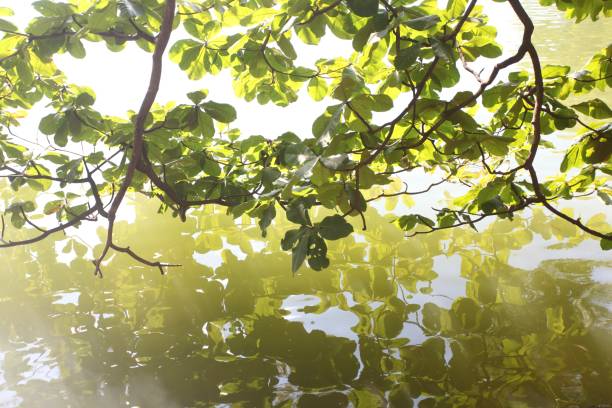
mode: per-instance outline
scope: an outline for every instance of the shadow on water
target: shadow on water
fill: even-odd
[[[610,261],[596,261],[589,251],[597,245],[560,221],[536,212],[530,219],[498,220],[481,231],[455,230],[406,240],[389,221],[371,211],[368,218],[369,229],[330,246],[331,268],[320,273],[305,268],[291,276],[289,255],[278,251],[279,240],[287,226],[281,222],[264,242],[256,225],[237,225],[223,214],[197,213],[184,224],[157,214],[154,202],[136,201],[139,229],[122,223],[117,235],[143,253],[157,251],[164,260],[181,262],[184,266],[164,276],[119,254],[110,260],[104,280],[93,278],[91,264],[75,255],[87,250],[79,244],[44,242],[32,248],[18,248],[1,254],[0,312],[0,406],[54,407],[77,406],[207,406],[221,404],[240,406],[396,406],[400,407],[485,406],[587,406],[612,402],[611,381],[612,349]],[[529,270],[511,265],[520,262],[537,265]]]

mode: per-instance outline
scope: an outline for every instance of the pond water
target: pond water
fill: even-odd
[[[258,227],[242,219],[234,220],[213,209],[193,213],[185,223],[157,214],[156,203],[140,198],[130,202],[128,214],[138,214],[135,223],[118,223],[116,235],[120,244],[128,244],[138,252],[183,265],[164,276],[119,254],[107,264],[105,279],[93,278],[91,262],[84,260],[93,249],[77,238],[59,237],[34,246],[0,251],[0,407],[115,407],[122,406],[163,407],[203,406],[396,407],[611,407],[612,398],[612,259],[597,244],[563,221],[536,210],[527,219],[499,220],[475,231],[467,228],[407,239],[385,217],[372,210],[367,213],[368,229],[330,246],[331,268],[318,273],[303,267],[294,277],[290,271],[290,255],[279,250],[279,240],[289,226],[280,220],[263,241]],[[568,64],[577,69],[612,36],[611,24],[589,23],[575,27],[552,9],[535,12],[538,39],[545,61]],[[517,41],[517,28],[508,23],[499,34],[510,42]]]
[[[350,403],[354,406],[419,406],[586,406],[612,401],[610,386],[612,362],[611,336],[612,263],[593,240],[587,240],[567,223],[536,211],[530,219],[499,220],[478,231],[458,229],[407,241],[388,220],[372,211],[368,215],[368,230],[330,246],[331,268],[319,273],[304,269],[292,277],[289,255],[278,251],[279,240],[289,226],[280,222],[264,242],[257,226],[236,222],[222,214],[196,213],[184,224],[156,213],[156,203],[138,200],[130,204],[138,214],[137,229],[125,222],[118,225],[117,236],[138,252],[155,248],[164,260],[184,264],[165,276],[149,268],[138,267],[121,254],[111,259],[104,279],[93,278],[91,264],[79,257],[90,248],[70,239],[4,252],[0,300],[0,407],[122,406],[168,407],[224,405],[257,406],[345,406]]]

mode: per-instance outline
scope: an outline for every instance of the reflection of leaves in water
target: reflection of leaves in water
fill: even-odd
[[[593,268],[607,268],[610,264],[574,260],[547,261],[531,272],[507,264],[514,250],[532,253],[542,236],[572,248],[584,237],[537,212],[530,220],[498,221],[481,233],[466,229],[406,240],[389,222],[370,212],[367,230],[358,243],[351,238],[330,244],[331,269],[319,273],[304,269],[293,277],[288,269],[289,255],[267,249],[276,248],[287,227],[282,222],[269,229],[269,244],[262,244],[257,226],[236,226],[228,216],[206,213],[190,219],[186,225],[158,216],[148,203],[138,203],[139,231],[119,223],[117,238],[134,243],[135,249],[151,253],[158,251],[167,260],[185,265],[164,278],[119,255],[111,260],[105,280],[93,279],[87,262],[76,258],[69,265],[58,263],[52,243],[43,243],[32,249],[19,247],[6,256],[0,291],[0,331],[9,335],[0,341],[0,351],[5,353],[0,365],[5,381],[0,390],[13,390],[26,406],[98,405],[185,406],[214,403],[242,403],[247,406],[288,405],[299,399],[298,406],[433,406],[553,406],[555,402],[585,406],[609,402],[612,359],[610,348],[610,285],[592,281]],[[450,275],[464,281],[465,295],[446,298],[439,277]],[[215,270],[198,264],[191,254],[211,254],[218,250],[224,263]],[[307,295],[315,302],[295,307],[294,295]],[[445,270],[435,266],[440,257],[455,261]],[[344,337],[328,334],[325,330],[337,325]],[[357,318],[349,323],[337,319],[336,314]]]

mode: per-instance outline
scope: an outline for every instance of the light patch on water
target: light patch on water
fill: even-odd
[[[29,382],[34,380],[41,381],[50,382],[61,378],[59,366],[55,360],[49,356],[52,354],[50,349],[41,345],[45,341],[40,338],[33,343],[27,345],[17,350],[19,352],[25,352],[33,350],[33,352],[26,354],[23,360],[30,368],[30,369],[19,374],[23,378],[16,383],[19,385],[25,385]]]
[[[362,234],[356,233],[354,233],[351,235],[355,242],[358,243],[367,243],[366,237]]]
[[[358,336],[350,329],[360,321],[352,312],[342,310],[337,307],[331,307],[319,314],[303,312],[303,308],[307,306],[315,306],[320,302],[317,297],[310,295],[291,295],[284,299],[281,308],[291,313],[283,317],[287,320],[301,322],[308,333],[314,330],[320,330],[331,336],[344,337],[358,342]]]
[[[53,304],[60,305],[72,304],[76,306],[78,303],[80,295],[80,291],[75,291],[71,292],[56,292],[53,296],[57,298],[53,303]]]
[[[226,250],[230,251],[238,260],[242,261],[247,258],[247,254],[237,245],[228,243],[227,238],[223,237],[222,239],[223,245],[222,249],[210,251],[204,253],[194,252],[193,259],[200,264],[212,268],[214,271],[224,263],[223,256],[223,251]],[[262,242],[263,246],[260,250],[266,246]],[[258,241],[250,241],[251,243],[256,242],[260,242]]]
[[[15,391],[9,390],[0,390],[0,406],[4,408],[15,408],[20,407],[23,400]]]
[[[323,331],[326,335],[347,338],[359,345],[359,338],[351,328],[359,323],[359,319],[356,315],[349,311],[344,311],[337,307],[331,307],[319,314],[303,312],[303,308],[308,306],[313,307],[319,304],[320,299],[312,295],[290,295],[282,302],[281,309],[291,312],[283,318],[292,321],[302,323],[305,330],[309,333],[315,330]],[[353,353],[359,364],[357,376],[358,378],[364,367],[361,357],[360,348],[356,347]],[[348,304],[355,303],[351,293],[345,292],[344,294]],[[285,375],[284,382],[288,388],[292,388],[289,383]],[[371,302],[371,304],[380,302]],[[279,379],[284,377],[280,375]],[[298,392],[297,388],[294,392]]]
[[[23,400],[15,391],[6,388],[2,388],[0,391],[0,406],[4,408],[15,408],[20,406]],[[0,385],[6,386],[6,379],[4,375],[3,365],[5,360],[6,352],[0,352]]]
[[[281,308],[291,312],[291,314],[284,317],[289,320],[293,320],[293,316],[297,313],[298,309],[301,309],[308,306],[316,306],[319,302],[319,298],[315,296],[311,295],[291,295],[284,299]]]
[[[397,338],[405,338],[409,340],[410,344],[417,345],[422,343],[429,338],[425,335],[423,331],[418,325],[413,322],[405,322],[403,326],[402,330]]]
[[[246,259],[247,255],[240,247],[240,246],[228,243],[227,239],[225,236],[223,239],[223,248],[229,250],[238,260],[242,261]]]
[[[528,270],[536,269],[541,263],[548,260],[571,259],[587,259],[595,261],[609,261],[611,258],[609,253],[602,251],[598,241],[594,240],[586,240],[571,248],[567,247],[556,249],[549,247],[551,245],[560,243],[556,239],[546,240],[534,233],[533,240],[530,244],[525,246],[519,251],[512,251],[508,260],[508,264],[515,267]]]
[[[266,246],[266,243],[262,241],[256,240],[251,240],[249,241],[253,249],[253,251],[259,253],[263,251]]]
[[[597,282],[603,284],[612,285],[612,267],[600,266],[596,266],[598,267],[593,268],[592,275],[592,279]]]
[[[454,255],[450,257],[444,256],[438,256],[433,258],[434,262],[433,269],[438,275],[432,282],[419,282],[417,285],[417,291],[411,294],[411,303],[415,303],[421,305],[427,303],[433,303],[442,308],[451,308],[454,299],[466,296],[466,280],[460,276],[459,272],[461,268],[461,259],[459,255]],[[430,293],[423,293],[422,290],[427,288]]]
[[[346,291],[348,292],[344,292],[344,294],[348,307],[351,308],[359,304],[355,299],[354,295],[350,292]]]
[[[100,324],[101,320],[110,318],[114,316],[114,314],[112,313],[92,313],[92,315],[94,318],[94,327],[96,328],[100,328]]]
[[[194,252],[193,259],[199,264],[209,267],[214,270],[221,266],[223,264],[222,253],[223,249],[218,250],[210,251],[204,253]]]
[[[442,307],[449,307],[448,298],[453,299],[466,296],[465,288],[467,280],[460,276],[459,272],[461,269],[461,257],[457,254],[450,256],[438,256],[433,258],[434,264],[433,269],[439,275],[432,283],[433,292],[441,296],[443,300],[446,296],[447,299],[435,303]]]

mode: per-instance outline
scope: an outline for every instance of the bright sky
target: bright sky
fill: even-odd
[[[235,96],[232,89],[230,71],[226,70],[216,76],[209,75],[198,81],[191,81],[177,65],[166,59],[164,63],[162,82],[157,101],[163,104],[169,101],[188,102],[185,94],[194,90],[205,88],[210,91],[209,99],[217,101],[231,103],[238,110],[238,120],[231,125],[242,130],[243,135],[259,134],[272,138],[290,130],[303,137],[311,136],[311,124],[322,113],[326,106],[336,102],[330,99],[317,103],[312,101],[303,90],[298,101],[284,108],[278,107],[270,103],[263,105],[253,102],[249,103]],[[151,61],[151,56],[130,42],[125,51],[116,53],[108,51],[103,43],[84,42],[88,56],[81,60],[72,58],[69,54],[55,56],[56,63],[74,84],[91,86],[97,94],[96,108],[103,113],[122,116],[129,110],[138,110],[148,83]],[[484,5],[494,26],[498,27],[498,40],[504,47],[504,58],[514,52],[521,39],[521,27],[507,4],[494,2],[490,0],[482,0],[478,3]],[[296,64],[311,67],[317,59],[342,56],[347,57],[353,52],[350,41],[339,40],[332,35],[327,35],[319,46],[310,46],[294,41],[299,57]],[[13,19],[23,29],[28,21],[36,15],[29,0],[0,0],[0,4],[6,4],[17,12]],[[550,21],[551,11],[548,7],[543,13],[535,0],[524,2],[527,8],[532,9],[537,20]],[[22,132],[37,132],[37,112],[32,112],[32,119],[27,121]],[[465,89],[477,89],[476,84],[468,74],[459,86]],[[172,35],[170,46],[177,40],[189,36],[182,30],[176,30]],[[490,68],[497,60],[484,60],[476,64],[476,68]],[[399,110],[404,104],[400,99],[396,104]]]
[[[330,101],[315,103],[303,92],[300,101],[283,109],[272,104],[260,105],[256,102],[249,103],[234,96],[229,69],[216,76],[207,76],[198,81],[191,81],[177,65],[166,58],[163,69],[163,77],[157,99],[162,104],[169,101],[190,103],[185,95],[193,90],[206,88],[210,91],[209,99],[221,102],[231,103],[238,111],[238,120],[231,125],[242,130],[244,135],[260,134],[272,139],[290,129],[306,137],[310,136],[310,127],[315,118],[321,114]],[[95,108],[106,114],[124,116],[126,111],[130,109],[137,110],[147,88],[151,64],[151,55],[138,48],[135,44],[129,43],[125,51],[117,53],[110,52],[103,43],[84,42],[88,56],[81,60],[74,59],[68,54],[56,56],[56,63],[73,83],[90,86],[95,90],[97,97]],[[309,46],[301,44],[298,50],[301,65],[310,66],[319,58],[343,56],[350,56],[350,42],[339,40],[330,36],[319,47]],[[0,0],[15,9],[15,19],[22,27],[35,15],[30,2],[19,0]],[[169,48],[178,39],[188,37],[184,30],[176,30],[172,35]]]
[[[272,138],[285,132],[291,130],[303,137],[309,137],[312,123],[332,101],[327,99],[319,103],[313,102],[303,90],[299,101],[283,109],[272,104],[260,105],[256,102],[248,103],[234,96],[229,70],[215,76],[206,76],[200,81],[191,81],[177,65],[166,59],[160,91],[157,99],[161,104],[170,101],[187,102],[186,93],[203,88],[209,89],[211,100],[230,103],[238,110],[238,120],[231,125],[242,130],[243,135],[259,134]],[[115,53],[108,51],[104,44],[86,42],[87,58],[80,60],[74,59],[68,54],[56,56],[56,63],[73,83],[91,86],[97,94],[96,108],[106,114],[123,116],[128,109],[137,110],[145,93],[148,82],[151,56],[133,44],[128,44],[126,51]],[[296,40],[296,46],[299,57],[297,64],[311,67],[318,58],[348,57],[352,51],[350,41],[342,41],[328,34],[319,46],[307,46]],[[15,10],[14,20],[23,28],[35,14],[30,2],[21,0],[0,0]],[[516,30],[516,25],[507,20],[504,25],[511,30],[501,30],[511,44],[519,37],[511,34]],[[171,43],[187,36],[181,29],[172,33]],[[498,4],[493,3],[495,8],[499,8]]]

